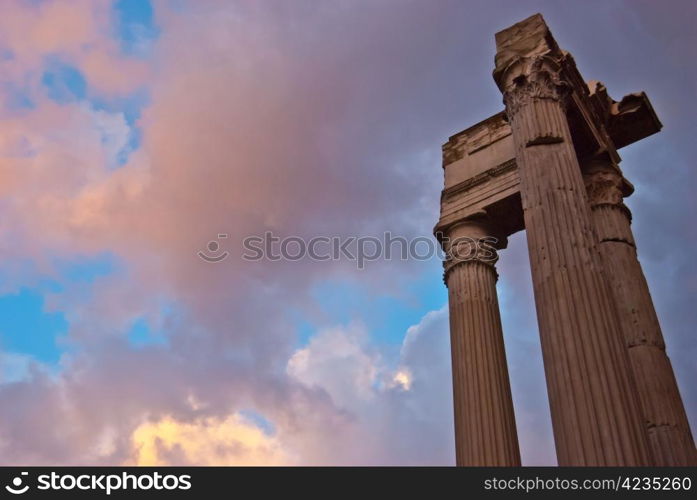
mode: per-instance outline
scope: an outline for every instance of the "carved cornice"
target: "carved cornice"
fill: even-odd
[[[442,191],[442,200],[445,200],[469,190],[476,186],[486,182],[491,178],[499,176],[516,168],[516,164],[515,157],[472,177],[452,186],[447,188]]]
[[[447,143],[442,146],[444,168],[448,165],[488,147],[495,142],[503,139],[511,134],[510,126],[507,122],[505,116],[505,112],[502,111],[450,137]]]
[[[443,167],[444,167],[461,159],[464,157],[464,144],[455,144],[447,143],[442,147],[443,155]]]
[[[618,102],[610,97],[604,84],[597,81],[589,81],[588,85],[589,89],[589,102],[593,109],[598,120],[605,128],[615,147],[619,149],[631,144],[660,131],[662,126],[645,92],[637,92],[626,95]]]

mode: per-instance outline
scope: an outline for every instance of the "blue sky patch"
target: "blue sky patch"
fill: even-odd
[[[51,292],[56,293],[63,291],[67,283],[92,283],[100,277],[106,276],[120,270],[121,266],[118,258],[112,252],[104,252],[93,256],[81,256],[68,259],[63,259],[53,262],[57,270],[56,275],[44,278],[41,282],[41,288]]]
[[[166,340],[161,332],[154,331],[147,322],[145,318],[140,318],[135,321],[128,333],[128,341],[133,347],[140,348],[153,345],[166,345]]]
[[[117,0],[113,5],[115,16],[115,25],[116,37],[121,41],[121,48],[124,53],[137,57],[147,56],[153,42],[158,38],[160,31],[155,24],[153,7],[149,0]]]
[[[246,409],[239,412],[242,417],[254,423],[258,427],[267,435],[273,435],[275,432],[275,427],[273,423],[266,418],[260,413],[254,410],[250,409]]]
[[[433,279],[434,274],[440,272],[440,263],[434,260],[434,265],[426,264],[426,271],[411,281],[399,297],[389,293],[375,294],[369,285],[346,281],[326,281],[319,284],[312,291],[313,298],[333,324],[315,325],[315,327],[323,327],[349,323],[358,320],[365,324],[369,332],[377,343],[401,344],[407,329],[411,326],[418,324],[427,312],[440,309],[447,300],[447,290],[441,281]],[[309,340],[308,326],[299,320],[296,324],[301,337]]]
[[[22,289],[19,293],[0,296],[0,349],[7,352],[26,354],[46,363],[56,363],[60,358],[62,350],[59,346],[58,339],[67,333],[68,323],[61,312],[45,312],[44,307],[44,298],[37,291]]]
[[[85,99],[87,95],[87,82],[83,74],[78,68],[55,57],[50,57],[47,62],[45,70],[42,77],[42,83],[49,98],[58,103],[66,103],[78,101]]]

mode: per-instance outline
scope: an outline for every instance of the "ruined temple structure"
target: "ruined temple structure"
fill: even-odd
[[[697,465],[697,453],[652,300],[638,258],[631,226],[631,214],[623,201],[634,189],[621,170],[618,150],[659,131],[662,127],[645,93],[630,94],[615,102],[601,83],[583,80],[570,53],[560,49],[539,13],[496,34],[495,81],[503,95],[504,110],[452,136],[443,147],[444,187],[441,200],[441,215],[435,231],[446,250],[459,238],[496,237],[501,249],[510,234],[526,229],[539,329],[558,463],[563,466]],[[448,259],[445,264],[445,279],[449,295],[457,464],[513,466],[521,463],[497,298],[495,260],[476,253]]]

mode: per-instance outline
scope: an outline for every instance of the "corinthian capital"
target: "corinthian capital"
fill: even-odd
[[[590,175],[584,176],[585,185],[591,206],[603,204],[610,204],[617,205],[622,203],[623,198],[621,177],[613,173],[605,172],[597,172]]]
[[[591,207],[602,205],[614,205],[623,206],[623,199],[632,194],[634,189],[631,183],[625,179],[618,167],[606,159],[596,159],[586,162],[582,165],[583,177],[589,201]]]
[[[521,105],[536,99],[552,99],[563,103],[569,92],[570,85],[563,79],[561,65],[567,54],[560,49],[540,14],[537,14],[496,34],[497,53],[495,59],[496,66],[493,75],[496,82],[502,92],[509,113],[515,113]]]
[[[507,113],[514,114],[524,105],[536,100],[544,99],[557,101],[564,105],[566,104],[566,98],[569,94],[569,85],[561,79],[557,62],[545,56],[540,57],[528,58],[518,60],[503,73],[505,79],[502,91]]]

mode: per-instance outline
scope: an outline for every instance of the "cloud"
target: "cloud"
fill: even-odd
[[[33,365],[36,367],[37,363],[31,356],[7,352],[0,352],[0,384],[5,384],[20,381],[29,378]]]
[[[368,333],[360,325],[350,325],[347,329],[337,328],[322,331],[312,337],[308,346],[295,352],[288,362],[288,374],[309,387],[320,387],[327,392],[338,406],[350,408],[354,406],[357,400],[368,401],[372,399],[382,363],[379,354],[368,352]]]
[[[391,360],[372,345],[368,339],[378,337],[375,332],[371,335],[360,325],[355,324],[323,330],[313,337],[307,346],[296,351],[288,362],[288,373],[308,387],[326,392],[333,402],[348,418],[342,425],[314,431],[323,435],[321,462],[340,464],[357,464],[362,463],[383,464],[398,463],[403,464],[452,463],[453,422],[452,417],[449,344],[446,307],[426,314],[420,322],[407,330],[398,357]],[[303,451],[300,456],[310,458],[319,451],[311,448]],[[325,456],[327,448],[333,450],[331,456]]]
[[[292,463],[286,453],[278,442],[238,414],[234,414],[222,419],[209,418],[189,423],[176,421],[167,417],[155,422],[141,424],[133,433],[132,437],[136,455],[134,464],[144,466],[185,465],[210,466],[225,465],[288,465]]]
[[[115,38],[107,4],[85,1],[14,2],[0,20],[0,44],[9,56],[0,58],[0,102],[16,104],[18,88],[25,105],[4,106],[0,123],[0,206],[7,224],[0,229],[0,274],[4,293],[25,286],[44,287],[49,309],[63,312],[69,324],[68,346],[56,374],[27,371],[23,360],[4,361],[13,375],[0,384],[0,460],[17,464],[122,463],[145,459],[190,464],[212,456],[232,464],[270,460],[323,464],[452,463],[454,457],[446,310],[432,311],[408,331],[402,346],[389,345],[386,325],[371,325],[358,311],[351,322],[326,318],[301,347],[294,314],[314,321],[320,307],[313,293],[321,283],[361,282],[368,302],[382,294],[400,298],[425,268],[414,262],[378,262],[365,272],[356,271],[352,263],[244,262],[239,257],[241,238],[271,230],[282,236],[375,234],[387,230],[405,236],[428,234],[437,216],[441,178],[439,145],[445,137],[500,109],[500,95],[490,80],[493,31],[522,18],[527,7],[504,3],[475,9],[460,2],[443,2],[437,9],[424,2],[365,2],[348,9],[336,3],[255,4],[226,2],[156,3],[157,38],[144,54],[129,58]],[[41,81],[47,56],[56,56],[84,75],[86,96],[67,102],[52,101]],[[531,298],[517,305],[515,293],[529,289],[522,277],[506,304],[520,323],[520,342],[508,343],[512,372],[523,373],[535,351]],[[517,397],[530,433],[520,441],[536,446],[544,399],[538,373],[513,380],[536,398]],[[113,256],[117,270],[84,283],[68,279],[58,263],[65,260],[89,258],[106,253]],[[101,101],[115,102],[143,88],[150,97],[136,121],[119,109],[105,109]],[[229,234],[222,247],[232,254],[218,266],[205,263],[195,254],[220,232]],[[142,318],[164,339],[161,345],[134,346],[128,340],[130,329]],[[143,132],[138,146],[123,165],[113,165],[136,128]],[[274,425],[271,435],[243,416],[250,407]],[[671,253],[684,264],[695,241],[688,239]],[[674,317],[689,318],[684,296]],[[510,254],[514,261],[527,258],[521,246]],[[683,274],[684,283],[695,277],[689,265]],[[681,327],[678,340],[686,344],[687,328]],[[669,277],[658,285],[666,292]]]
[[[89,81],[94,92],[123,95],[143,84],[147,77],[147,66],[143,61],[123,56],[116,40],[110,36],[112,16],[109,2],[93,2],[89,0],[55,0],[36,2],[27,2],[20,0],[12,0],[4,4],[4,14],[0,20],[0,44],[8,57],[4,58],[2,68],[9,71],[9,77],[27,82],[23,75],[40,71],[45,59],[59,54],[78,67]]]

